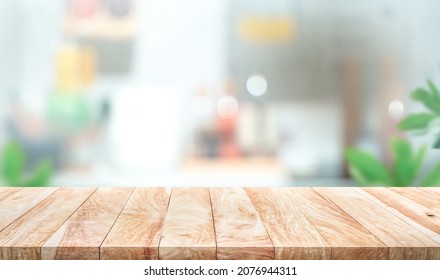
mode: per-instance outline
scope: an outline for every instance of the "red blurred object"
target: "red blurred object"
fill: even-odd
[[[236,118],[223,118],[219,117],[218,119],[217,126],[219,134],[219,140],[218,155],[221,157],[236,157],[240,156],[240,151],[235,138],[236,130]]]
[[[98,9],[99,3],[100,5],[100,0],[71,0],[70,3],[70,9],[74,17],[81,18],[89,18],[93,17],[96,13]]]
[[[226,118],[218,117],[218,123],[217,121],[218,130],[221,135],[224,135],[235,134],[236,124],[237,120],[236,117],[232,118]]]
[[[218,153],[220,157],[237,157],[241,156],[241,153],[238,144],[236,140],[236,133],[237,119],[239,114],[238,109],[239,111],[238,103],[235,97],[236,95],[237,89],[236,85],[233,80],[228,80],[226,83],[224,88],[225,94],[224,96],[228,97],[227,102],[223,102],[219,109],[217,121],[217,127],[219,135],[219,142]]]
[[[220,157],[227,158],[239,157],[241,154],[239,148],[233,135],[231,135],[226,137],[222,137],[220,141],[219,149],[218,153]]]

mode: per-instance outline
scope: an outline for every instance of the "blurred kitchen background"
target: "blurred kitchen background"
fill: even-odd
[[[394,126],[405,115],[419,108],[408,99],[410,91],[425,84],[428,78],[440,83],[440,0],[335,0],[330,2],[321,0],[157,0],[0,0],[0,148],[13,139],[23,149],[26,172],[33,172],[41,159],[49,160],[54,172],[48,185],[69,186],[280,186],[354,185],[347,175],[344,148],[354,146],[369,150],[386,160],[389,155],[387,144],[391,135],[403,135]],[[437,151],[429,151],[430,158],[440,158]]]

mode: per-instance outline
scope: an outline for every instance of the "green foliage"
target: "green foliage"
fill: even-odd
[[[426,133],[428,129],[431,122],[432,121],[436,118],[436,115],[435,115],[431,113],[420,113],[416,114],[413,114],[408,116],[404,119],[398,124],[398,128],[402,130],[409,131]]]
[[[421,184],[423,186],[438,186],[440,181],[440,163],[438,163],[428,174]]]
[[[43,160],[39,162],[33,175],[25,181],[23,182],[22,186],[36,187],[43,186],[47,185],[52,177],[53,169],[52,162],[47,159],[43,159]]]
[[[84,129],[92,120],[92,115],[89,107],[82,93],[75,92],[60,92],[51,97],[49,104],[49,114],[51,123],[56,130],[65,134],[74,134]]]
[[[427,90],[420,88],[411,93],[412,100],[413,99],[420,102],[421,102],[429,109],[434,113],[438,115],[440,115],[440,101],[435,94]]]
[[[25,164],[25,158],[24,154],[22,150],[18,144],[14,142],[10,142],[5,145],[4,153],[1,166],[2,168],[2,174],[6,182],[12,186],[16,186],[19,185],[22,171],[23,171]]]
[[[398,128],[404,131],[415,133],[419,133],[424,134],[434,130],[438,129],[438,122],[440,119],[440,93],[436,86],[431,82],[433,81],[428,80],[428,89],[420,88],[411,93],[411,98],[416,101],[421,102],[430,112],[421,113],[413,114],[409,115],[405,118],[398,124]],[[440,133],[435,141],[434,148],[440,148]]]
[[[435,100],[440,101],[440,93],[438,89],[436,87],[432,82],[431,80],[428,80],[428,86],[433,96],[434,96]]]
[[[392,138],[390,142],[390,146],[393,156],[393,164],[389,169],[383,164],[373,155],[367,152],[351,148],[346,150],[346,156],[349,166],[349,171],[352,178],[361,186],[413,186],[417,185],[417,181],[421,181],[421,186],[432,186],[440,184],[440,163],[433,168],[424,179],[418,180],[418,175],[426,153],[426,146],[414,152],[410,144],[407,140],[398,138]]]
[[[6,144],[0,164],[0,171],[5,183],[9,186],[34,187],[47,185],[51,178],[53,173],[53,168],[52,164],[49,160],[45,159],[39,162],[33,174],[29,176],[25,176],[25,165],[26,161],[24,152],[18,143],[11,141]]]
[[[414,183],[421,166],[427,149],[423,147],[413,154],[412,148],[409,142],[403,139],[397,138],[392,138],[390,146],[391,147],[394,161],[393,162],[392,170],[394,177],[394,185],[399,186],[409,186]]]
[[[361,186],[435,186],[440,184],[440,162],[435,165],[426,175],[424,178],[420,178],[419,172],[423,163],[426,152],[426,146],[414,152],[410,143],[406,140],[398,138],[391,138],[390,145],[393,157],[393,162],[389,169],[377,159],[372,154],[355,149],[346,149],[346,156],[351,177]],[[440,148],[440,92],[432,82],[428,79],[428,89],[419,88],[411,93],[411,98],[423,104],[429,111],[409,115],[400,122],[397,127],[401,130],[419,134],[423,134],[437,130],[439,134],[434,144],[434,148]]]
[[[370,153],[355,149],[346,149],[346,157],[349,163],[349,170],[352,177],[361,185],[392,185],[392,179],[388,172],[386,167],[377,159],[372,155]]]

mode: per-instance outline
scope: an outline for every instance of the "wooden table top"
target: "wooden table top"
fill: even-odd
[[[436,259],[440,259],[440,188],[374,188],[107,188],[0,188],[0,259]]]

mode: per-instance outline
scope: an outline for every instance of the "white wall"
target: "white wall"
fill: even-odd
[[[202,82],[207,84],[220,83],[224,77],[225,66],[224,25],[225,1],[219,0],[204,1],[200,0],[193,0],[183,1],[175,0],[149,1],[140,1],[138,10],[140,19],[139,38],[137,49],[134,74],[140,79],[152,84],[177,84],[186,88],[191,88]]]

